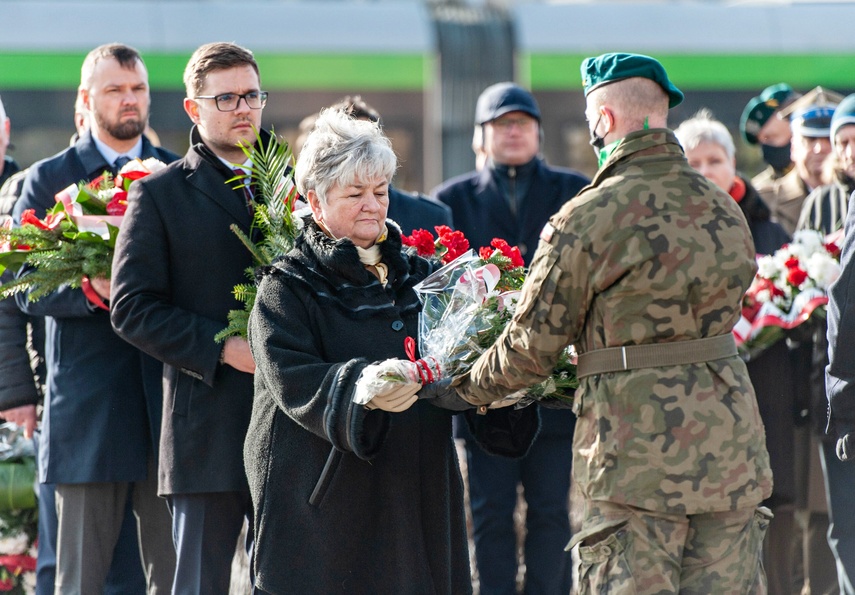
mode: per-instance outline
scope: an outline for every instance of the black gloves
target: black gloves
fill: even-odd
[[[475,408],[475,406],[462,399],[451,385],[453,378],[447,378],[423,386],[416,395],[421,400],[426,400],[431,404],[437,407],[454,411],[461,411]]]

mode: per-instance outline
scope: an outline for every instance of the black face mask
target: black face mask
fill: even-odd
[[[596,132],[595,132],[602,118],[602,114],[601,113],[594,127],[590,131],[590,138],[589,143],[594,149],[598,157],[601,151],[605,145],[604,136],[598,136]]]
[[[761,144],[762,155],[765,162],[778,171],[783,171],[791,164],[790,148],[790,143],[779,147],[763,144]]]

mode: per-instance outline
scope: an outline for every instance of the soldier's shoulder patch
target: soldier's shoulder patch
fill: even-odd
[[[540,233],[540,239],[547,243],[551,242],[555,228],[550,224],[552,223],[547,222],[542,229]]]

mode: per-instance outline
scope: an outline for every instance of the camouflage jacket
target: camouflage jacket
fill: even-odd
[[[672,132],[661,129],[633,132],[622,141],[588,187],[553,216],[543,232],[513,321],[457,388],[469,401],[485,403],[548,377],[561,350],[571,343],[581,352],[617,346],[698,339],[729,333],[740,315],[740,301],[756,270],[752,238],[738,204],[689,166]],[[736,356],[705,363],[605,373],[582,378],[574,406],[578,417],[574,445],[573,475],[587,499],[619,502],[649,510],[691,514],[755,506],[771,493],[771,474],[762,423],[745,364]]]

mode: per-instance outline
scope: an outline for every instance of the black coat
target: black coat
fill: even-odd
[[[425,229],[433,233],[435,226],[445,225],[450,227],[452,223],[451,211],[446,205],[420,194],[405,192],[389,186],[389,201],[387,217],[395,221],[405,235],[410,235],[414,229]]]
[[[191,147],[183,158],[166,169],[136,182],[130,191],[129,205],[113,261],[112,322],[117,332],[130,343],[163,362],[163,416],[160,443],[160,494],[246,491],[246,483],[241,450],[250,414],[252,398],[252,375],[218,363],[222,347],[213,337],[227,326],[227,313],[242,306],[232,295],[234,285],[247,282],[245,270],[253,265],[250,253],[230,229],[232,223],[248,234],[251,220],[242,191],[225,182],[235,175],[204,145],[194,127],[191,136]]]
[[[454,228],[461,231],[475,250],[489,245],[493,238],[499,237],[518,247],[527,266],[536,251],[540,233],[550,216],[557,212],[565,202],[576,196],[589,180],[573,170],[549,166],[536,157],[531,162],[516,169],[528,177],[527,190],[519,201],[518,216],[513,213],[501,189],[500,178],[508,178],[510,168],[497,166],[492,163],[479,172],[475,171],[450,179],[432,192],[434,197],[451,207]],[[575,415],[569,410],[542,410],[542,435],[572,437],[575,425]],[[462,426],[457,429],[460,437],[469,438]]]
[[[748,372],[755,390],[759,409],[766,431],[766,441],[774,478],[774,492],[766,504],[774,507],[795,501],[795,483],[793,472],[795,461],[794,448],[795,444],[796,382],[791,354],[785,341],[781,340],[747,363]],[[755,250],[758,255],[772,254],[791,239],[781,225],[770,220],[770,211],[748,180],[743,179],[746,184],[746,192],[739,204],[753,237]]]
[[[122,482],[143,480],[147,474],[147,459],[153,448],[152,435],[156,435],[161,407],[160,365],[123,340],[113,331],[107,311],[93,311],[81,290],[65,287],[35,302],[28,302],[26,294],[16,295],[19,307],[30,316],[46,316],[47,401],[42,424],[43,438],[39,451],[41,481],[51,483]],[[25,209],[34,209],[39,218],[55,204],[55,194],[69,185],[85,179],[90,180],[110,168],[96,146],[90,134],[86,133],[71,147],[50,158],[36,163],[30,169],[13,212],[17,222]],[[143,137],[142,158],[155,157],[167,164],[178,156],[153,145]]]
[[[416,337],[420,306],[412,287],[432,270],[427,260],[401,254],[400,234],[390,226],[389,237],[380,247],[390,271],[386,289],[361,264],[350,240],[332,241],[309,219],[295,250],[277,264],[260,273],[258,298],[249,323],[250,342],[257,365],[253,413],[244,453],[256,513],[254,566],[257,586],[269,593],[461,594],[471,592],[461,478],[451,431],[451,413],[421,401],[400,414],[368,409],[352,403],[355,382],[367,363],[393,357],[405,358],[404,337]],[[536,407],[521,410],[530,423],[525,448],[530,444],[536,424]],[[506,414],[499,410],[482,417],[500,419]]]

